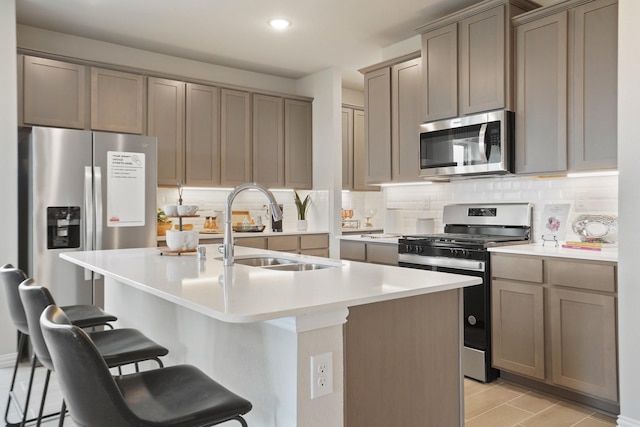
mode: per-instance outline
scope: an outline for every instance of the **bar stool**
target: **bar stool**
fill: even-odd
[[[32,363],[26,401],[23,409],[15,395],[14,388],[21,355],[26,349],[29,332],[28,324],[18,289],[19,284],[28,278],[24,272],[10,264],[6,264],[0,267],[0,284],[5,290],[9,313],[13,323],[17,330],[19,336],[17,353],[5,413],[5,424],[10,427],[23,425],[36,419],[27,419],[28,408],[37,360],[32,359]],[[117,317],[105,312],[97,306],[91,305],[75,305],[62,307],[72,323],[84,328],[105,325],[111,327],[108,322],[116,321]],[[22,421],[18,423],[12,423],[7,420],[12,401]]]
[[[131,427],[144,426],[167,427],[202,427],[215,425],[226,421],[235,420],[245,427],[247,423],[242,416],[252,409],[251,403],[230,391],[192,365],[180,365],[114,377],[110,375],[108,368],[88,334],[78,327],[71,325],[61,309],[49,305],[40,318],[42,330],[64,398],[68,405],[71,417],[78,425],[96,427]]]
[[[120,328],[101,331],[86,332],[95,345],[100,355],[104,360],[109,368],[119,367],[128,364],[135,363],[138,372],[138,362],[153,360],[157,362],[160,368],[164,365],[159,358],[168,354],[168,350],[148,338],[136,329],[126,328]],[[47,288],[37,285],[33,279],[28,279],[19,285],[19,292],[26,315],[35,356],[47,369],[44,386],[38,418],[37,426],[40,426],[51,372],[53,368],[50,354],[43,337],[39,321],[42,312],[50,305],[56,304]],[[63,423],[65,407],[64,402],[60,415],[60,427]]]

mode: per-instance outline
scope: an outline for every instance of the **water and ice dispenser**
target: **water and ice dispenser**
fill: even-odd
[[[56,249],[79,248],[81,235],[80,227],[81,221],[81,211],[79,206],[71,206],[69,207],[47,207],[47,249]]]

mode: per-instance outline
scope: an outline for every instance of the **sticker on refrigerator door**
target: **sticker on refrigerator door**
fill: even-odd
[[[145,154],[133,152],[120,152],[108,151],[107,156],[107,205],[106,210],[108,227],[128,227],[145,225]]]

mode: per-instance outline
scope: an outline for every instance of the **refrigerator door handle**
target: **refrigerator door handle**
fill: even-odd
[[[95,233],[94,224],[93,190],[93,180],[92,167],[86,165],[85,169],[84,184],[84,208],[85,216],[84,220],[85,226],[85,230],[84,251],[93,250],[94,231]],[[85,268],[84,276],[85,280],[92,280],[92,271]]]
[[[95,222],[96,234],[95,245],[94,250],[102,250],[103,232],[103,206],[102,183],[101,167],[93,167],[94,171],[95,207]]]
[[[93,250],[101,250],[103,247],[103,206],[102,183],[101,167],[93,167],[94,185],[95,226],[95,245]],[[97,273],[94,273],[94,280],[100,279],[102,276]]]

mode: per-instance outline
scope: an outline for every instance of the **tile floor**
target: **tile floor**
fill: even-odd
[[[617,426],[614,419],[584,408],[561,401],[500,380],[489,384],[485,384],[465,378],[465,427],[598,427]],[[37,371],[30,407],[30,416],[34,417],[38,410],[45,371],[41,366]],[[60,408],[61,396],[53,374],[45,408],[45,413],[57,412]],[[12,372],[12,368],[0,368],[0,401],[4,410]],[[17,392],[22,403],[25,397],[29,369],[25,363],[19,370]],[[54,417],[40,424],[44,427],[53,427],[58,425],[58,418]],[[77,427],[68,415],[64,422],[64,427]],[[18,421],[13,409],[9,417],[10,422]]]
[[[465,427],[599,427],[616,426],[616,420],[588,409],[558,400],[500,380],[489,384],[485,384],[465,378],[464,382],[465,392]]]

